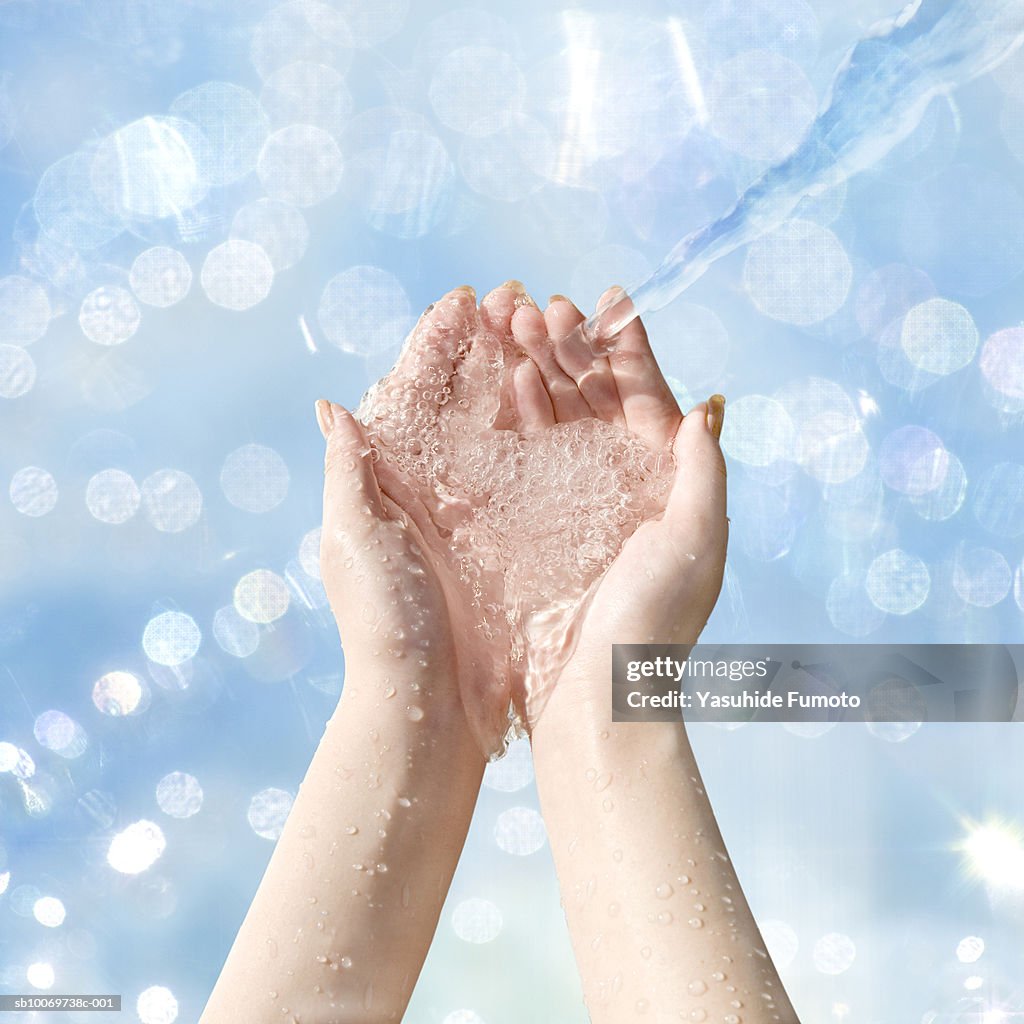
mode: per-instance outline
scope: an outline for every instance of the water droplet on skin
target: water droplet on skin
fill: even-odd
[[[621,906],[617,903],[614,902],[608,905],[608,914],[613,917],[618,916],[621,911]]]
[[[268,955],[272,959],[277,957],[278,953],[278,947],[276,941],[272,938],[267,938],[266,943]]]
[[[364,993],[363,1004],[363,1008],[368,1011],[372,1008],[374,995],[372,983],[368,984]]]
[[[314,905],[318,902],[316,896],[309,896],[306,902],[310,905]]]
[[[612,773],[608,772],[597,775],[593,784],[595,792],[600,792],[606,789],[611,785],[613,778]]]
[[[385,873],[388,871],[388,867],[386,863],[381,862],[376,865],[376,869],[378,873]]]
[[[613,851],[612,857],[615,862],[621,862],[623,858],[623,852],[620,848]]]
[[[641,955],[643,959],[650,959],[652,951],[650,946],[646,946],[641,949]]]
[[[704,904],[698,902],[693,904],[693,909],[698,912],[702,912],[706,909]]]
[[[343,969],[351,969],[353,962],[351,958],[347,956],[343,956],[339,961],[340,965]]]
[[[691,928],[698,929],[703,927],[704,923],[702,919],[695,917],[689,919],[688,923]]]
[[[592,768],[586,770],[585,775],[586,781],[593,782],[597,776],[596,770]]]
[[[665,926],[671,924],[673,920],[673,916],[669,911],[665,911],[658,914],[657,919],[658,924]]]
[[[703,980],[697,979],[689,983],[687,987],[688,993],[692,996],[700,996],[704,994],[709,990],[706,984]]]
[[[408,883],[404,883],[401,892],[401,906],[404,908],[409,906],[411,893]]]
[[[600,739],[604,740],[609,737],[609,730],[602,730],[599,735]]]
[[[614,802],[610,798],[606,798],[602,803],[602,808],[606,813],[611,812],[614,808]]]
[[[401,796],[397,800],[398,805],[404,808],[407,808],[411,806],[411,801],[407,797]]]
[[[645,568],[645,575],[648,580],[654,580],[655,576],[654,572],[649,568]]]
[[[646,1014],[650,1008],[650,1004],[648,1000],[641,998],[636,1003],[636,1012],[639,1014]]]
[[[269,990],[268,995],[271,1000],[275,1000],[278,998],[278,994],[276,990]]]
[[[413,705],[408,707],[407,711],[407,715],[410,720],[414,722],[420,722],[424,717],[424,710],[418,706]]]
[[[694,1022],[704,1022],[707,1018],[707,1012],[701,1008],[697,1008],[690,1011],[688,1019]]]
[[[578,839],[574,837],[572,840],[570,840],[567,846],[567,850],[570,855],[574,853],[578,845]]]
[[[388,686],[384,691],[383,696],[386,701],[392,698],[396,695],[396,688],[393,686]]]
[[[596,951],[600,946],[602,941],[603,935],[599,935],[592,940],[591,946],[592,950]]]
[[[716,982],[722,982],[726,980],[726,976],[724,972],[716,971],[711,974],[711,979]]]
[[[305,866],[307,870],[313,870],[315,865],[314,859],[311,853],[305,852],[303,855],[303,861]]]
[[[730,1004],[733,1008],[738,1009],[742,1008],[743,1004],[742,1001],[737,999],[738,1000],[732,1000]]]
[[[724,1017],[724,1024],[741,1024],[741,1019],[739,1015],[733,1014],[729,1014]]]
[[[353,825],[350,825],[345,828],[345,833],[350,836],[358,834],[359,830],[357,826]]]
[[[655,897],[661,900],[667,900],[673,895],[674,890],[671,884],[666,882],[658,885],[655,890]]]
[[[299,830],[299,834],[304,838],[315,838],[317,833],[315,827],[311,825],[302,825]]]
[[[683,875],[678,876],[678,882],[683,885],[689,885],[690,879],[687,875],[683,874]]]
[[[330,963],[330,959],[326,955],[320,954],[315,957],[316,962],[320,964],[326,964]]]

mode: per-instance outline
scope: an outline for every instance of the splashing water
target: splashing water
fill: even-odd
[[[876,163],[915,129],[933,99],[995,68],[1024,42],[1024,1],[1012,0],[916,0],[894,18],[880,23],[855,45],[835,74],[824,108],[797,149],[754,182],[725,215],[681,239],[651,276],[629,291],[612,297],[577,329],[594,352],[608,352],[615,346],[618,332],[637,316],[664,307],[703,275],[715,261],[781,225],[804,197],[819,194]]]

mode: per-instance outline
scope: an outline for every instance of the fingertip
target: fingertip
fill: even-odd
[[[327,439],[333,429],[334,417],[330,402],[324,399],[320,399],[315,402],[315,414],[320,431],[325,440]]]

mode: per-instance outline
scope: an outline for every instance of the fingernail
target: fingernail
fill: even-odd
[[[570,302],[572,301],[562,294],[555,293],[550,296],[548,303],[549,305],[557,301],[564,302]]]
[[[463,292],[465,293],[475,300],[476,294],[475,289],[469,285],[461,285],[452,290],[456,292]]]
[[[322,434],[325,439],[327,438],[333,428],[334,416],[330,403],[325,400],[321,399],[315,402],[315,409],[317,421]]]
[[[525,287],[522,282],[515,279],[511,279],[504,282],[500,287],[514,291],[517,295],[526,295],[527,293]]]
[[[709,398],[708,403],[707,424],[709,429],[716,439],[720,439],[724,421],[725,397],[716,393]]]

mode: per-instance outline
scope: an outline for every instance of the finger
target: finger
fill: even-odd
[[[519,427],[523,433],[539,432],[555,424],[555,415],[551,400],[538,368],[531,359],[524,359],[515,370],[513,376],[513,392],[519,419]]]
[[[445,295],[426,309],[404,345],[391,376],[392,381],[414,386],[416,381],[421,381],[420,387],[442,385],[451,378],[456,362],[464,352],[465,342],[475,328],[476,320],[475,291],[469,286],[460,286]]]
[[[584,319],[583,315],[572,302],[561,296],[553,296],[545,315],[545,320],[553,345],[556,360],[563,371],[574,380],[596,417],[611,423],[624,423],[623,411],[610,365],[604,356],[595,357],[584,340],[575,329]]]
[[[518,309],[511,320],[512,337],[535,363],[549,395],[556,421],[564,422],[591,417],[593,412],[572,378],[565,374],[556,361],[544,317],[536,307],[525,306]]]
[[[681,418],[681,413],[674,395],[662,373],[650,345],[646,329],[638,317],[630,321],[620,334],[617,344],[607,357],[621,402],[627,428],[656,448],[664,446],[675,434]],[[598,304],[613,300],[617,291],[631,307],[632,303],[620,288],[606,290]]]
[[[373,466],[372,451],[362,427],[349,411],[337,404],[321,400],[316,403],[317,418],[326,440],[323,504],[323,537],[347,545],[366,537],[385,516],[385,510]]]
[[[523,305],[536,305],[534,301],[528,294],[523,284],[516,280],[509,280],[486,294],[480,304],[481,316],[486,326],[505,337],[511,333],[511,319],[517,308]]]
[[[723,560],[727,538],[726,465],[716,430],[720,433],[725,400],[716,395],[709,403],[700,403],[684,417],[675,435],[673,451],[676,462],[675,478],[668,499],[664,518],[669,534],[679,553],[687,558]]]

